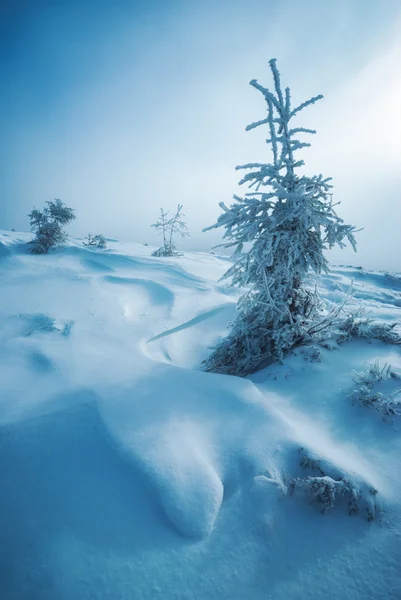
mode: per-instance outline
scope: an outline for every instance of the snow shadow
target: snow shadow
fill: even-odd
[[[49,541],[71,538],[97,548],[102,553],[144,554],[148,549],[163,544],[166,535],[170,546],[175,535],[159,506],[157,498],[141,471],[118,453],[103,424],[94,403],[94,393],[78,392],[53,399],[55,405],[76,402],[73,406],[3,427],[0,431],[0,565],[1,597],[5,599],[36,598],[51,598],[54,584],[47,556]]]

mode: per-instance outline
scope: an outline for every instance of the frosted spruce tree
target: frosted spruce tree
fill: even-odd
[[[66,241],[67,235],[62,227],[75,219],[75,215],[74,210],[66,206],[59,198],[54,201],[46,201],[43,211],[34,208],[29,214],[31,231],[35,233],[35,237],[30,243],[32,253],[41,254],[47,253],[51,248],[62,244]]]
[[[347,225],[337,216],[332,199],[330,179],[321,175],[309,177],[299,172],[305,162],[297,158],[298,151],[311,145],[298,139],[304,134],[315,134],[313,130],[291,124],[300,111],[321,99],[322,95],[311,98],[295,108],[291,107],[290,88],[283,90],[274,58],[269,63],[273,78],[273,92],[253,80],[249,83],[263,94],[267,109],[267,117],[249,125],[247,131],[263,125],[267,126],[269,133],[268,141],[273,159],[270,163],[250,163],[236,168],[247,171],[239,183],[248,185],[250,191],[243,197],[234,196],[234,203],[228,208],[220,202],[223,212],[215,224],[205,230],[221,227],[225,228],[223,248],[233,247],[236,261],[223,277],[231,279],[232,285],[244,286],[249,289],[239,300],[231,332],[215,349],[211,356],[205,361],[205,370],[229,374],[246,375],[275,360],[279,360],[296,345],[312,339],[323,327],[316,293],[305,286],[305,279],[310,269],[317,274],[328,270],[328,263],[324,255],[325,250],[337,244],[342,248],[347,238],[355,250],[354,227]]]

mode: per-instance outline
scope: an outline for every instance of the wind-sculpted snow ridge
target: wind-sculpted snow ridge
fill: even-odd
[[[352,280],[353,283],[353,294],[351,300],[355,303],[363,301],[366,308],[370,306],[376,309],[381,313],[386,310],[386,305],[393,306],[401,308],[401,276],[384,272],[368,272],[357,268],[335,267],[330,273],[321,277],[321,283],[327,290],[325,296],[336,301],[348,290]]]
[[[109,250],[85,249],[79,239],[44,256],[30,256],[24,246],[30,235],[6,232],[0,235],[0,521],[0,597],[9,600],[56,600],[177,599],[243,600],[398,599],[401,586],[399,559],[401,548],[401,484],[399,419],[383,421],[378,413],[350,401],[355,375],[377,361],[400,371],[400,348],[361,338],[337,346],[302,349],[247,379],[204,373],[200,363],[224,334],[235,310],[236,292],[216,283],[227,267],[227,259],[199,252],[172,259],[151,258],[153,248],[108,241]],[[357,297],[350,302],[364,305],[377,319],[399,320],[399,277],[340,267],[320,281],[322,292],[331,303],[342,302],[353,277]]]

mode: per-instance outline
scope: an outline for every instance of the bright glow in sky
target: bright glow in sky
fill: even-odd
[[[247,84],[253,77],[270,86],[269,58],[276,56],[284,85],[291,86],[294,104],[322,92],[326,99],[301,113],[298,124],[319,130],[303,156],[308,174],[320,172],[334,179],[334,201],[342,201],[337,211],[345,220],[365,229],[358,235],[358,255],[349,250],[333,252],[331,258],[337,262],[401,271],[401,73],[401,8],[399,0],[285,0],[273,2],[269,0],[171,0],[125,1],[87,0],[34,1],[6,0],[0,7],[0,67],[2,134],[0,157],[0,228],[28,229],[27,214],[33,205],[40,208],[45,201],[59,197],[76,211],[77,219],[68,232],[83,236],[89,231],[127,240],[157,243],[156,233],[149,225],[157,219],[159,207],[172,208],[182,202],[192,237],[183,247],[206,250],[219,241],[219,232],[201,233],[202,228],[213,223],[219,214],[218,202],[229,204],[233,193],[238,193],[236,164],[270,161],[263,128],[245,133],[246,124],[265,117],[263,98]]]

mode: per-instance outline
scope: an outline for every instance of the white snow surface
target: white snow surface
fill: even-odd
[[[226,333],[239,292],[217,281],[229,266],[226,257],[197,252],[176,258],[153,258],[150,247],[108,240],[108,251],[85,248],[78,239],[41,257],[27,253],[28,234],[2,231],[0,237],[0,599],[4,600],[128,600],[139,599],[276,600],[401,599],[401,420],[383,421],[377,411],[352,404],[348,396],[353,391],[352,370],[363,370],[377,359],[400,370],[400,348],[362,340],[346,343],[331,351],[323,349],[321,363],[306,362],[301,351],[247,379],[202,372],[200,366],[213,344]],[[288,493],[288,481],[306,474],[299,463],[303,451],[320,460],[331,477],[342,477],[377,490],[378,517],[369,523],[362,511],[352,517],[341,502],[324,515],[305,495]],[[399,320],[401,307],[401,276],[340,266],[319,281],[322,294],[333,303],[341,302],[353,277],[356,299],[382,320]]]

